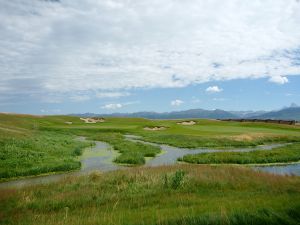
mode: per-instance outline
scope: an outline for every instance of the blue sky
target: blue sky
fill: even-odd
[[[270,110],[279,109],[292,103],[300,104],[300,77],[296,76],[289,79],[289,82],[283,85],[271,83],[266,79],[247,79],[215,82],[211,82],[179,88],[165,88],[139,89],[131,90],[130,95],[128,96],[112,98],[104,98],[100,99],[96,97],[92,97],[88,100],[84,100],[72,102],[67,99],[65,101],[56,103],[38,103],[33,101],[28,103],[25,99],[24,103],[6,105],[8,112],[15,112],[41,114],[81,113],[90,112],[101,113],[124,112],[151,111],[161,112],[183,110],[196,108],[211,109],[238,110]],[[206,88],[215,86],[219,87],[220,92],[207,92]],[[179,100],[176,105],[173,103],[177,100]]]
[[[295,103],[300,105],[300,2],[296,0],[258,0],[252,1],[220,0],[191,0],[187,1],[169,0],[104,0],[65,0],[55,1],[33,0],[13,0],[0,2],[0,112],[9,112],[39,114],[59,114],[93,112],[98,113],[147,111],[171,111],[195,108],[235,110],[274,110]]]

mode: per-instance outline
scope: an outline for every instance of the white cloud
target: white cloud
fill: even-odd
[[[61,113],[61,109],[41,109],[40,112],[44,114],[57,114]]]
[[[171,100],[171,104],[170,102],[171,106],[179,106],[183,104],[184,102],[184,101],[177,99],[172,101]]]
[[[269,81],[275,83],[280,84],[284,84],[289,82],[287,77],[281,76],[274,76],[270,78]]]
[[[122,104],[118,103],[109,103],[111,104],[107,104],[101,107],[103,109],[113,110],[122,108],[124,106]]]
[[[228,99],[224,98],[213,98],[213,101],[226,101]]]
[[[64,0],[56,2],[19,0],[17,1],[0,1],[0,95],[17,92],[23,95],[38,97],[47,96],[53,94],[67,96],[71,93],[95,91],[101,93],[138,88],[150,88],[181,87],[197,83],[236,79],[269,78],[271,82],[286,83],[287,76],[300,75],[299,57],[300,35],[300,2],[293,0],[258,0],[254,1],[218,0],[192,0],[188,1],[168,0],[144,0],[134,1],[112,0],[106,1],[90,0],[86,1],[74,0]]]
[[[286,93],[285,96],[289,97],[295,95],[291,93]]]
[[[207,88],[206,91],[206,92],[211,93],[217,93],[223,91],[223,89],[222,89],[217,86],[211,86]]]
[[[81,102],[90,100],[90,96],[86,95],[75,95],[70,97],[71,101],[76,102]]]
[[[102,109],[106,109],[113,110],[123,108],[123,107],[133,105],[141,103],[138,101],[129,101],[131,102],[117,103],[112,103],[106,104],[101,107]]]
[[[117,98],[121,97],[130,96],[130,93],[126,92],[98,92],[96,95],[97,98]]]

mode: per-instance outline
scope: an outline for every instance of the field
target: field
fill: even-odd
[[[81,156],[85,148],[93,145],[95,141],[102,141],[111,145],[118,153],[113,161],[118,164],[136,166],[110,172],[96,172],[82,176],[69,176],[56,182],[19,188],[0,188],[0,224],[90,224],[133,225],[137,224],[152,225],[165,225],[232,224],[236,225],[251,224],[300,224],[300,176],[280,176],[254,171],[250,168],[230,164],[255,164],[296,162],[300,160],[300,126],[295,126],[274,124],[226,122],[211,120],[193,120],[197,123],[191,126],[179,125],[177,120],[154,120],[123,118],[107,118],[102,123],[86,124],[77,117],[65,116],[37,116],[0,114],[0,179],[4,181],[21,177],[42,175],[77,170],[81,167]],[[148,159],[162,153],[160,147],[150,144],[133,142],[127,139],[125,134],[137,135],[143,140],[149,142],[187,148],[213,148],[218,152],[193,155],[187,155],[179,160],[192,164],[181,164],[149,168],[140,166]],[[224,152],[229,149],[246,148],[273,143],[289,143],[288,145],[264,151],[240,152]],[[164,129],[155,131],[145,130],[144,127],[164,127]],[[78,136],[85,136],[88,141],[83,142],[78,140]],[[219,165],[194,165],[196,164],[221,164]]]
[[[1,190],[0,221],[4,224],[41,224],[48,225],[71,224],[98,224],[117,225],[126,224],[135,225],[139,224],[152,225],[158,224],[162,225],[185,224],[191,225],[212,224],[232,224],[236,225],[261,224],[276,224],[280,225],[299,224],[300,218],[300,179],[296,177],[288,177],[269,175],[256,173],[247,168],[200,166],[194,165],[179,165],[179,166],[131,169],[124,171],[117,171],[103,174],[99,173],[93,173],[88,176],[68,178],[57,183],[26,188],[19,190]]]
[[[197,156],[187,156],[182,159],[187,162],[200,163],[254,163],[287,162],[299,161],[300,154],[298,149],[300,138],[300,126],[294,126],[274,124],[226,122],[213,120],[195,120],[196,124],[192,126],[179,125],[177,120],[154,120],[123,118],[106,118],[104,123],[86,124],[77,117],[65,116],[45,116],[41,117],[26,115],[18,115],[0,114],[0,158],[2,167],[0,169],[0,180],[22,176],[35,175],[52,172],[57,172],[80,169],[79,157],[82,152],[83,148],[92,144],[75,141],[75,136],[86,136],[90,141],[97,140],[107,142],[120,153],[115,160],[116,163],[136,165],[145,164],[145,157],[154,157],[161,152],[158,147],[129,141],[124,138],[124,134],[132,134],[141,136],[143,140],[156,143],[188,148],[205,147],[220,149],[246,147],[251,147],[271,143],[295,143],[294,145],[281,149],[276,149],[266,152],[243,153],[239,154],[225,153],[204,154]],[[161,126],[167,129],[159,131],[152,131],[144,130],[145,127],[154,127]],[[268,154],[276,156],[270,158]]]

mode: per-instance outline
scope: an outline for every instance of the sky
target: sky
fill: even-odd
[[[234,110],[268,110],[279,109],[292,103],[300,104],[300,0],[184,0],[13,0],[0,0],[0,112],[8,112],[38,114],[62,114],[91,112],[98,113],[153,111],[161,112],[182,110],[194,108]]]

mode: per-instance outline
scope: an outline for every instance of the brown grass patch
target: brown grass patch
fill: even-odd
[[[260,133],[245,133],[247,134],[242,134],[234,136],[231,136],[230,139],[237,141],[252,141],[257,139],[266,137],[267,136],[271,136],[266,134]]]

